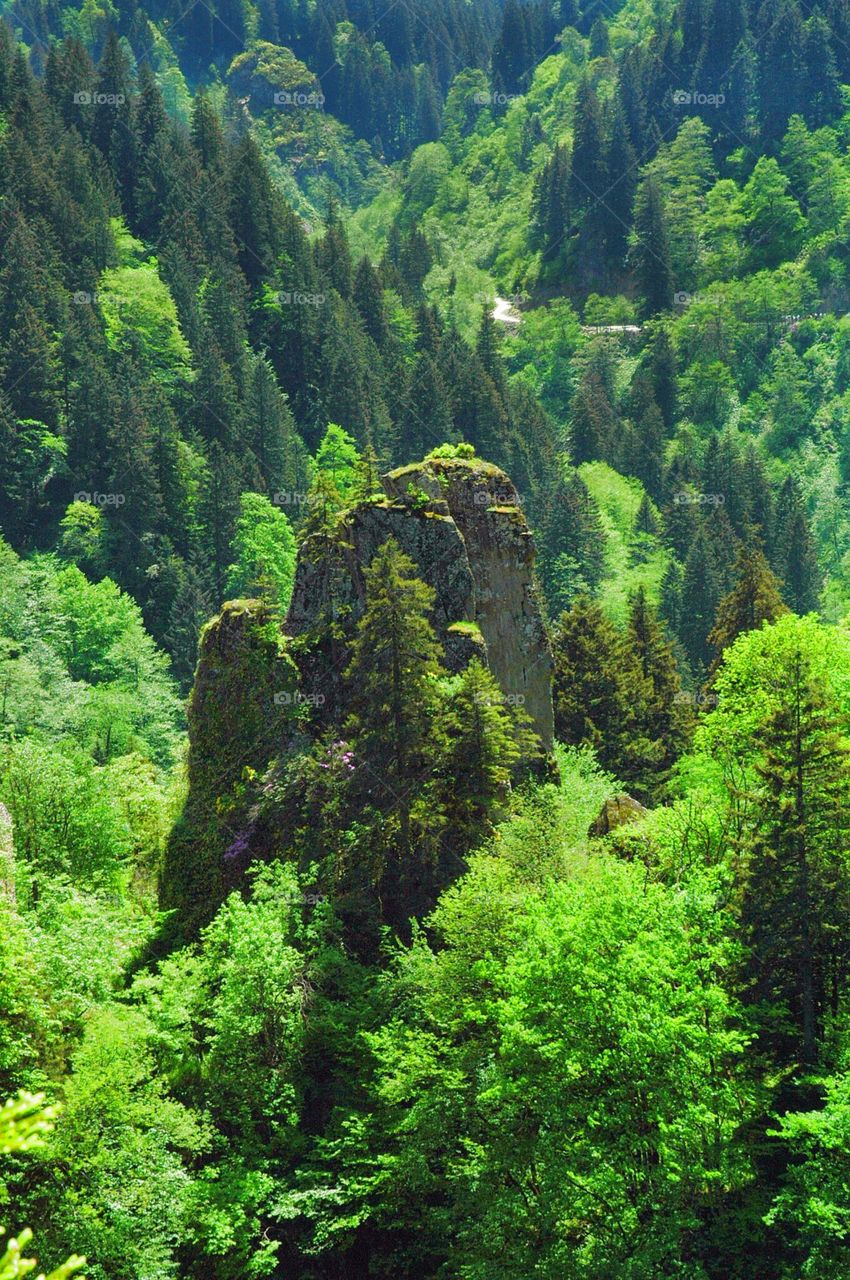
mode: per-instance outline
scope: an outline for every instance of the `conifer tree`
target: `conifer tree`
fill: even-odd
[[[400,456],[405,461],[412,461],[422,457],[438,443],[451,440],[454,434],[452,412],[445,386],[436,363],[427,352],[423,352],[417,360],[412,372],[404,406],[400,418],[398,435]]]
[[[516,0],[507,0],[502,15],[501,28],[493,49],[492,62],[494,87],[499,94],[514,95],[526,90],[525,80],[531,69],[533,62],[523,8]]]
[[[349,715],[343,731],[352,751],[355,774],[351,784],[364,802],[382,815],[375,836],[382,866],[379,891],[386,917],[402,932],[410,915],[418,914],[433,897],[434,850],[444,823],[436,797],[436,769],[446,747],[439,719],[439,678],[443,673],[441,648],[430,620],[436,592],[417,576],[417,567],[392,538],[379,548],[365,572],[366,604],[353,641],[351,660],[345,672],[349,693]]]
[[[571,166],[569,149],[563,144],[557,144],[552,154],[535,178],[532,194],[532,232],[542,251],[545,262],[553,261],[566,250],[570,216],[570,184]]]
[[[724,652],[742,632],[753,630],[787,612],[787,608],[782,599],[779,580],[770,568],[762,550],[751,540],[741,545],[735,563],[736,582],[734,587],[719,603],[713,628],[708,637],[708,642],[715,650],[715,657],[709,672],[710,677],[716,673]]]
[[[685,561],[681,595],[679,633],[695,677],[700,680],[710,664],[713,655],[708,639],[713,623],[720,596],[715,563],[703,531],[698,530]]]
[[[653,337],[650,350],[649,367],[655,400],[661,412],[665,427],[669,431],[676,420],[678,405],[678,380],[676,356],[667,328],[660,327]]]
[[[736,703],[753,683],[761,689],[761,714],[747,747],[752,780],[744,796],[733,797],[738,806],[744,798],[746,819],[739,854],[739,912],[741,936],[746,948],[742,971],[743,990],[761,1033],[761,1044],[785,1065],[801,1061],[810,1067],[817,1059],[825,1018],[848,971],[848,947],[842,922],[850,906],[850,862],[847,855],[850,826],[850,758],[845,719],[816,665],[822,661],[798,618],[788,618],[732,647],[730,668],[719,676],[720,702],[714,734],[724,734],[725,717],[736,716]]]
[[[629,654],[636,665],[643,682],[634,692],[636,740],[650,744],[646,760],[640,762],[639,751],[633,751],[638,758],[633,766],[633,776],[642,794],[652,797],[660,794],[674,762],[686,747],[691,731],[691,715],[687,701],[683,698],[681,681],[672,647],[665,637],[655,611],[648,601],[644,587],[640,587],[630,600],[626,642]]]
[[[444,805],[449,824],[450,842],[454,852],[461,857],[480,843],[497,819],[506,799],[514,767],[524,757],[530,759],[540,747],[536,737],[527,726],[525,714],[509,707],[493,675],[475,658],[457,679],[457,683],[444,712],[442,726],[448,740],[444,769],[446,790]]]
[[[623,774],[633,722],[634,704],[628,699],[627,684],[641,681],[633,664],[630,672],[622,636],[596,603],[585,595],[576,600],[571,609],[561,615],[553,634],[555,735],[558,740],[569,745],[587,745],[594,748],[602,765],[619,776]]]
[[[381,281],[377,271],[369,258],[364,256],[359,263],[355,273],[353,288],[354,301],[362,317],[367,333],[380,350],[386,343],[389,333],[383,298]]]
[[[662,196],[656,179],[651,176],[644,180],[638,189],[635,205],[635,216],[631,253],[644,303],[644,314],[649,317],[672,307],[674,286],[669,241]]]

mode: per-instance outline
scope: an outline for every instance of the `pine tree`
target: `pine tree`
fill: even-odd
[[[367,333],[380,350],[386,343],[389,333],[383,298],[381,281],[377,271],[368,257],[364,256],[359,263],[354,277],[353,292],[354,301],[362,317]]]
[[[685,560],[681,597],[679,635],[684,646],[695,677],[700,680],[710,664],[713,656],[708,637],[711,630],[720,596],[715,563],[703,531],[699,530]]]
[[[540,749],[536,737],[526,726],[524,714],[512,712],[492,674],[475,658],[460,675],[443,716],[442,727],[448,740],[445,762],[445,809],[451,834],[451,845],[456,857],[461,858],[482,841],[502,813],[514,768],[523,757],[530,758]],[[453,869],[452,880],[462,865]]]
[[[602,199],[605,195],[607,175],[605,165],[605,142],[601,107],[596,93],[589,78],[585,77],[580,82],[576,92],[572,157],[570,197],[571,206],[578,210],[586,210]]]
[[[589,52],[591,58],[606,58],[610,56],[611,48],[610,38],[607,24],[602,17],[598,17],[591,27],[589,39]]]
[[[774,521],[775,534],[771,547],[773,568],[783,582],[785,599],[794,613],[803,614],[818,609],[821,578],[814,541],[811,534],[799,484],[795,477],[789,475],[783,484],[778,497]]]
[[[504,367],[499,349],[499,341],[496,322],[493,318],[489,304],[483,304],[475,348],[477,356],[502,398],[506,396],[506,380]]]
[[[566,250],[570,219],[570,200],[571,166],[569,149],[564,144],[558,144],[550,157],[535,178],[532,195],[532,232],[537,244],[541,247],[544,261],[548,263],[558,258]]]
[[[709,672],[710,679],[716,673],[724,652],[741,633],[755,629],[787,612],[787,608],[782,599],[779,580],[770,568],[764,555],[755,542],[751,541],[740,546],[735,565],[736,585],[719,603],[713,629],[708,636],[708,643],[715,649],[715,657]]]
[[[250,285],[257,288],[262,280],[272,278],[282,248],[281,237],[282,218],[280,199],[275,190],[258,144],[252,133],[246,133],[233,152],[229,173],[230,217],[232,230],[237,244],[239,264]]]
[[[451,441],[455,435],[451,407],[443,381],[436,363],[427,352],[423,352],[417,360],[412,373],[398,427],[399,456],[405,461],[411,461],[421,458],[439,443]]]
[[[538,526],[539,570],[550,609],[554,616],[571,606],[576,597],[594,589],[603,577],[605,566],[605,536],[598,509],[578,473],[571,469],[558,471],[556,482],[549,484],[542,502]]]
[[[806,107],[806,120],[812,129],[817,129],[832,123],[841,113],[841,98],[838,73],[829,24],[820,12],[815,12],[808,19],[805,25],[804,62],[805,72],[803,99]]]
[[[352,780],[364,803],[376,808],[381,816],[377,838],[384,865],[379,890],[386,917],[400,930],[433,899],[432,856],[428,853],[444,824],[436,802],[429,806],[438,763],[445,749],[439,721],[438,679],[443,673],[441,649],[430,620],[436,592],[417,576],[417,566],[391,538],[379,548],[365,572],[366,602],[352,646],[352,656],[345,673],[349,691],[349,714],[343,731],[351,747],[356,778]]]
[[[351,298],[353,289],[353,273],[350,250],[346,230],[334,201],[329,204],[325,222],[325,231],[323,237],[316,244],[316,263],[320,272],[330,285],[344,298]]]
[[[669,431],[675,423],[678,409],[678,380],[676,356],[668,330],[662,327],[656,330],[651,343],[649,365],[655,401],[660,408],[665,428]]]
[[[627,686],[639,683],[641,679],[633,665],[629,668],[622,636],[612,622],[606,618],[598,604],[585,595],[577,599],[569,611],[562,614],[554,630],[552,641],[554,672],[553,694],[556,738],[567,745],[587,745],[596,750],[601,765],[619,776],[624,774],[635,710]]]
[[[609,140],[606,148],[605,163],[606,174],[605,189],[600,211],[606,251],[616,269],[621,269],[626,252],[636,187],[636,158],[630,138],[626,117],[619,99],[615,99],[612,111]]]
[[[507,0],[502,15],[501,28],[493,48],[492,63],[494,89],[502,95],[514,95],[525,91],[525,81],[533,65],[532,53],[528,41],[528,33],[522,7],[514,0]]]
[[[201,87],[193,100],[191,124],[191,139],[203,168],[218,173],[223,171],[225,160],[225,143],[220,121],[216,112],[204,88]]]
[[[763,140],[768,143],[777,142],[783,134],[790,117],[802,109],[805,78],[804,52],[805,48],[803,23],[797,0],[776,0],[773,5],[764,5],[759,15],[767,29],[756,37],[762,40],[760,88],[760,112]]]
[[[662,196],[656,179],[651,176],[644,180],[638,189],[635,205],[635,215],[631,254],[644,302],[644,314],[649,317],[672,307],[674,287],[668,234]]]
[[[308,459],[305,447],[296,433],[294,423],[286,401],[279,388],[272,369],[267,359],[259,357],[255,360],[249,380],[248,400],[246,406],[246,433],[266,491],[273,494],[278,488],[293,492],[302,492],[306,484]]]
[[[805,513],[801,508],[793,513],[787,536],[787,558],[783,577],[790,606],[798,615],[818,610],[821,578],[816,548]]]
[[[751,807],[741,853],[741,931],[748,952],[743,976],[746,999],[758,1007],[764,1042],[785,1063],[801,1057],[804,1065],[816,1062],[826,1011],[847,971],[848,951],[843,923],[850,905],[850,867],[846,852],[850,838],[850,754],[844,721],[822,687],[811,677],[809,655],[800,649],[783,657],[780,702],[764,716],[753,743],[756,784],[747,798]]]
[[[617,432],[617,417],[611,402],[603,371],[591,364],[585,370],[574,395],[571,410],[571,426],[570,435],[572,460],[575,465],[598,459],[609,459],[612,454]]]
[[[681,681],[672,647],[665,637],[656,613],[648,601],[645,590],[641,586],[630,599],[626,643],[628,652],[642,678],[642,684],[636,688],[633,700],[635,729],[633,753],[637,758],[632,767],[632,775],[640,795],[654,797],[662,792],[672,766],[687,745],[692,727],[690,708],[683,694]],[[637,744],[642,740],[650,745],[645,760],[641,760]]]

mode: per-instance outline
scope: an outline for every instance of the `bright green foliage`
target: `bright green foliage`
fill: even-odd
[[[342,505],[347,505],[356,487],[357,475],[358,452],[355,441],[349,433],[335,423],[329,423],[315,457],[315,465],[318,472],[323,474],[328,478],[339,495]]]
[[[202,1151],[206,1144],[202,1125],[190,1112],[167,1096],[164,1080],[155,1078],[151,1024],[139,1010],[105,1007],[96,1014],[75,1057],[73,1073],[67,1085],[64,1111],[46,1158],[64,1171],[65,1190],[55,1215],[56,1239],[77,1238],[92,1261],[86,1274],[93,1280],[105,1280],[140,1269],[165,1277],[178,1275],[173,1251],[187,1230],[189,1174],[181,1167],[180,1154]]]
[[[60,523],[62,532],[58,549],[62,557],[74,563],[90,577],[99,577],[106,562],[105,531],[105,518],[101,509],[86,501],[74,501],[68,507]]]
[[[42,1146],[55,1118],[57,1108],[45,1106],[45,1095],[22,1093],[16,1098],[10,1099],[0,1107],[0,1155],[29,1151]],[[17,1280],[35,1271],[37,1260],[24,1256],[33,1239],[30,1229],[24,1229],[10,1240],[0,1258],[0,1280]],[[74,1255],[46,1275],[41,1272],[36,1280],[68,1280],[85,1266],[85,1258]]]
[[[796,1055],[814,1063],[829,1015],[830,998],[847,967],[841,922],[850,906],[850,864],[846,854],[850,808],[850,748],[847,737],[847,637],[789,614],[771,626],[742,635],[730,649],[714,683],[719,702],[698,735],[697,744],[723,778],[736,819],[736,871],[741,937],[748,950],[740,979],[747,997],[754,1005],[764,1042],[782,1059]]]
[[[533,756],[538,745],[521,708],[511,707],[491,673],[475,658],[458,679],[442,719],[442,726],[450,741],[443,767],[446,772],[446,812],[460,849],[464,851],[475,847],[504,810],[514,767],[522,760]]]
[[[96,297],[97,304],[103,309],[107,343],[116,350],[132,350],[154,381],[166,384],[189,377],[191,351],[181,331],[174,300],[159,274],[156,260],[141,261],[143,246],[135,240],[132,244],[133,262],[103,272]]]
[[[164,764],[173,759],[180,710],[164,657],[145,631],[138,606],[108,578],[92,584],[76,566],[61,567],[45,556],[21,563],[12,553],[0,548],[7,561],[0,585],[0,716],[6,729],[26,734],[37,727],[52,738],[71,733],[102,761],[127,751],[142,750]]]
[[[714,666],[715,670],[725,651],[738,635],[774,621],[788,610],[782,600],[779,581],[771,570],[763,554],[757,547],[751,545],[741,547],[736,563],[737,581],[732,590],[719,604],[714,626],[707,639],[717,652]]]
[[[288,517],[261,494],[243,493],[240,499],[240,515],[237,521],[233,544],[236,561],[229,569],[225,591],[229,597],[267,596],[276,607],[285,612],[291,596],[295,573],[296,543]]]
[[[792,1233],[799,1242],[804,1260],[796,1274],[809,1280],[841,1280],[847,1269],[847,1228],[850,1205],[848,1194],[848,1153],[850,1149],[850,1078],[843,1058],[839,1070],[819,1083],[823,1092],[823,1104],[816,1109],[789,1112],[782,1117],[774,1133],[790,1151],[792,1160],[786,1184],[776,1198],[768,1219],[770,1225]]]
[[[725,948],[710,918],[659,886],[646,886],[643,870],[606,861],[584,869],[566,883],[529,887],[485,860],[445,898],[433,921],[442,945],[435,953],[421,937],[389,978],[395,1009],[390,1025],[368,1037],[376,1063],[367,1112],[346,1122],[338,1150],[344,1171],[340,1229],[359,1220],[372,1221],[399,1241],[406,1275],[434,1274],[440,1266],[468,1277],[582,1276],[643,1276],[673,1261],[700,1202],[706,1207],[740,1176],[727,1144],[743,1116],[744,1096],[733,1083],[744,1042],[717,976]]]

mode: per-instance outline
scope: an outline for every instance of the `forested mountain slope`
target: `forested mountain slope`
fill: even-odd
[[[850,892],[850,291],[850,32],[845,5],[784,0],[629,0],[613,7],[535,0],[261,0],[189,4],[4,2],[0,30],[0,1097],[44,1091],[0,1116],[0,1195],[6,1219],[35,1226],[44,1269],[84,1252],[90,1280],[362,1280],[656,1280],[844,1280],[848,1256],[847,999]]]

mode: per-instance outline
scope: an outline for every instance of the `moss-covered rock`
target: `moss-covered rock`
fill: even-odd
[[[398,468],[382,478],[388,501],[360,503],[341,517],[333,534],[309,539],[301,548],[286,629],[293,635],[311,637],[315,645],[301,667],[307,685],[325,690],[331,713],[341,712],[343,670],[347,653],[346,643],[362,610],[365,594],[363,570],[381,544],[391,535],[419,567],[420,574],[436,591],[433,622],[443,644],[449,669],[459,672],[475,655],[487,663],[512,704],[525,708],[546,749],[553,744],[552,658],[534,579],[534,544],[513,483],[501,469],[476,457],[436,456]],[[477,624],[475,632],[451,625],[464,622]]]
[[[231,887],[240,879],[251,853],[251,809],[256,799],[259,781],[271,761],[283,752],[296,736],[302,706],[297,667],[288,654],[279,621],[266,604],[252,599],[228,602],[202,633],[195,681],[188,709],[189,734],[188,791],[184,811],[174,830],[165,855],[160,880],[160,906],[177,913],[181,934],[189,936],[208,919]]]
[[[534,575],[534,542],[513,483],[499,467],[477,458],[431,456],[422,463],[397,469],[383,478],[388,495],[397,499],[411,486],[443,501],[461,537],[474,580],[474,610],[471,616],[480,628],[491,669],[506,696],[526,710],[546,749],[551,749],[553,741],[552,684],[552,658]]]
[[[238,97],[250,98],[252,109],[263,110],[273,106],[294,110],[320,107],[323,102],[319,82],[310,70],[289,48],[264,41],[255,41],[247,51],[235,57],[228,70],[228,81]]]

